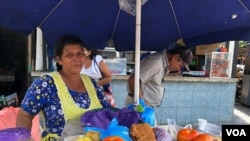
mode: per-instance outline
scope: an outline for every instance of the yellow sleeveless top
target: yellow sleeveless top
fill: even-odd
[[[97,96],[95,87],[94,86],[90,78],[86,75],[82,74],[81,77],[86,89],[90,99],[90,105],[88,109],[84,109],[78,106],[73,99],[70,94],[67,87],[64,82],[61,76],[58,72],[54,72],[50,74],[52,77],[54,81],[55,85],[57,89],[57,93],[61,103],[61,107],[64,114],[64,116],[65,122],[70,119],[80,119],[81,115],[82,115],[87,111],[92,109],[101,108],[102,108],[102,106]],[[48,140],[51,137],[59,138],[57,134],[49,134],[42,140],[44,141]]]

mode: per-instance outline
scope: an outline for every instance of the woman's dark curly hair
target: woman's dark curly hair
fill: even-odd
[[[56,52],[56,56],[60,57],[61,58],[65,45],[72,44],[77,44],[82,46],[83,48],[84,46],[84,44],[82,40],[78,37],[77,36],[68,34],[69,35],[65,35],[59,38],[55,45]],[[57,60],[56,64],[57,70],[58,71],[62,70],[62,65],[59,64]]]
[[[100,54],[100,50],[99,52],[98,50],[85,47],[85,49],[89,50],[87,51],[91,51],[91,52],[90,56],[89,56],[92,61],[94,59],[96,55]]]

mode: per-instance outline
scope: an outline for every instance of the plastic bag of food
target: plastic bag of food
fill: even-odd
[[[145,104],[144,100],[141,97],[139,100],[139,104],[136,108],[135,105],[131,104],[127,105],[128,108],[132,110],[134,110],[140,113],[140,116],[142,120],[142,122],[147,123],[151,126],[153,126],[151,127],[155,126],[156,123],[154,122],[156,121],[155,116],[154,109],[151,107]]]
[[[173,140],[177,140],[177,134],[180,129],[185,128],[181,126],[167,125],[158,125],[160,126],[155,126],[162,129],[163,129],[169,133]]]
[[[63,141],[67,138],[68,141],[69,139],[66,137],[81,135],[85,134],[84,133],[83,128],[80,123],[80,121],[81,120],[77,119],[72,120],[74,119],[70,120],[67,120],[66,122],[60,138],[61,141]]]
[[[102,129],[106,129],[109,125],[111,121],[113,118],[117,118],[119,125],[125,126],[129,128],[132,124],[137,123],[141,120],[140,115],[139,113],[133,110],[126,108],[119,109],[109,108],[100,108],[102,109],[97,109],[88,111],[82,115],[80,121],[82,126],[86,126],[97,127]]]
[[[162,128],[158,127],[154,127],[153,129],[155,136],[156,140],[159,141],[173,141],[173,139],[171,135],[169,134],[171,133],[169,133],[165,130]]]
[[[145,109],[141,114],[142,120],[147,123],[151,125],[153,127],[155,124],[155,119],[156,121],[155,116],[154,109],[153,108],[148,106],[146,104],[145,105],[143,100],[143,102],[143,108]],[[140,104],[142,103],[141,101]]]
[[[128,128],[125,126],[118,125],[118,121],[117,118],[113,118],[108,127],[106,128],[108,129],[103,129],[95,127],[84,127],[84,131],[88,132],[91,131],[99,132],[100,133],[100,137],[102,140],[108,137],[113,136],[117,136],[122,138],[126,141],[132,141],[132,140],[129,135],[129,128]]]

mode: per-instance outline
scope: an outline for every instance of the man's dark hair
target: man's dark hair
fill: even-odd
[[[184,47],[186,46],[179,45],[177,44],[175,48],[171,50],[168,51],[169,54],[179,54],[180,58],[184,61],[185,66],[189,72],[189,67],[188,67],[192,61],[193,59],[193,54],[190,48]]]

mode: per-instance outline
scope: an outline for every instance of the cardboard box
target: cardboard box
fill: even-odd
[[[196,46],[195,54],[198,55],[205,55],[205,53],[215,51],[215,50],[219,45],[219,43],[213,43],[215,44],[203,45]]]

